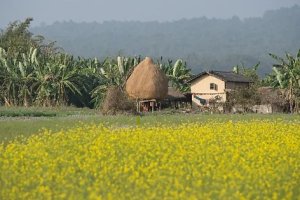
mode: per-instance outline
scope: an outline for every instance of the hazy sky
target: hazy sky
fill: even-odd
[[[171,21],[183,18],[192,18],[205,16],[209,18],[230,18],[235,15],[241,18],[250,17],[262,16],[265,10],[277,9],[281,7],[290,7],[296,4],[300,5],[300,0],[146,0],[60,0],[0,0],[0,27],[4,27],[10,22],[17,20],[23,20],[27,17],[33,17],[34,21],[33,25],[38,25],[42,22],[50,24],[56,21],[72,20],[78,22],[86,21],[89,22],[101,22],[109,20],[127,20],[150,21],[156,20],[161,21]]]

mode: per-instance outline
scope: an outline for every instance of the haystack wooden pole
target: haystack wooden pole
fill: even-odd
[[[140,103],[138,99],[136,101],[136,105],[137,107],[136,106],[137,110],[138,114],[140,111]]]
[[[152,114],[154,111],[154,102],[152,102]]]

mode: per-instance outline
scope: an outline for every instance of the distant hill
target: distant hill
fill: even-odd
[[[300,6],[295,6],[290,8],[284,8],[274,11],[267,11],[262,18],[252,18],[241,20],[237,17],[225,20],[217,19],[198,18],[192,19],[183,19],[178,21],[161,23],[157,22],[122,22],[112,21],[101,23],[76,23],[71,21],[67,22],[57,22],[51,25],[35,27],[30,30],[34,33],[42,35],[51,40],[55,40],[67,52],[77,55],[88,57],[101,57],[120,55],[134,55],[151,56],[157,58],[161,56],[172,59],[181,58],[187,61],[189,67],[191,67],[194,73],[209,69],[226,70],[230,70],[233,66],[242,62],[247,66],[251,66],[261,61],[260,73],[263,74],[270,72],[273,61],[268,55],[269,52],[281,55],[285,52],[295,53],[300,47]]]

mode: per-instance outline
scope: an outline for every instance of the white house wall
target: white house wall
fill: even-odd
[[[225,102],[226,101],[225,86],[225,82],[222,80],[210,75],[203,75],[202,77],[195,80],[191,83],[191,87],[192,99],[193,103],[200,105],[200,101],[194,97],[196,95],[203,99],[208,100],[214,98],[218,95],[221,97],[221,101]],[[218,88],[218,90],[211,90],[210,87],[210,83],[214,83],[217,84]]]

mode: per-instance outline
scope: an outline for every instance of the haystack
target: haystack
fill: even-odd
[[[126,82],[126,90],[129,96],[134,99],[145,99],[143,100],[152,99],[164,99],[166,96],[168,92],[168,80],[166,76],[153,62],[151,58],[147,57],[140,63],[140,64],[136,66],[133,72]]]

